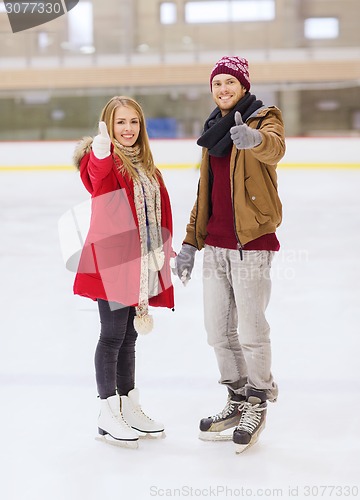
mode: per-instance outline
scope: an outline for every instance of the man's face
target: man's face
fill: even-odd
[[[212,83],[212,95],[214,100],[216,104],[219,108],[221,112],[222,116],[226,115],[237,103],[245,94],[246,90],[241,84],[238,79],[231,75],[227,74],[218,74],[213,78]]]

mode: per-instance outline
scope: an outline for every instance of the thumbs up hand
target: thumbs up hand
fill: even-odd
[[[243,123],[242,116],[240,112],[236,111],[235,114],[235,124],[238,125],[243,125]]]
[[[240,113],[236,110],[235,117],[235,125],[230,130],[231,138],[235,146],[239,149],[249,149],[253,148],[257,146],[262,143],[262,138],[261,134],[258,130],[250,128],[248,125],[243,123],[242,117]]]
[[[105,122],[101,121],[99,124],[99,133],[94,139],[92,145],[92,149],[94,154],[96,158],[100,159],[104,159],[110,155],[110,146],[111,142],[110,138]]]

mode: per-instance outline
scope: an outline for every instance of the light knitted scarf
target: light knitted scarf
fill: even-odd
[[[153,317],[148,313],[149,301],[149,297],[158,293],[158,279],[157,274],[162,268],[164,264],[164,257],[161,227],[161,202],[160,187],[158,181],[153,177],[148,176],[139,159],[140,150],[140,146],[127,147],[123,146],[117,141],[115,141],[116,146],[123,152],[132,163],[138,174],[138,179],[133,179],[134,187],[134,199],[139,228],[141,255],[140,283],[138,304],[136,307],[136,316],[134,319],[134,325],[137,332],[142,334],[149,333],[153,327]]]

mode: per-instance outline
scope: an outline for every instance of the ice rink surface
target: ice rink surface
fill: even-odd
[[[75,171],[0,172],[1,269],[0,410],[1,433],[0,496],[2,500],[85,500],[172,498],[360,498],[359,470],[360,458],[359,404],[360,384],[359,354],[360,312],[360,170],[301,170],[279,169],[279,189],[284,207],[284,220],[278,234],[282,247],[273,264],[273,292],[267,316],[272,329],[273,372],[280,389],[278,403],[269,404],[267,424],[258,444],[241,455],[235,455],[233,442],[209,443],[198,440],[198,420],[223,409],[227,391],[217,383],[219,377],[213,352],[207,344],[203,324],[201,268],[202,253],[198,254],[192,280],[186,288],[175,280],[176,311],[152,309],[156,327],[152,334],[139,338],[137,346],[137,384],[145,411],[166,424],[166,439],[142,439],[138,450],[127,450],[96,441],[99,404],[95,384],[93,358],[99,330],[98,316],[95,302],[72,295],[73,274],[65,269],[60,250],[57,223],[63,213],[88,197]],[[197,170],[165,170],[164,175],[172,201],[174,216],[174,249],[179,250],[196,191],[198,175]]]

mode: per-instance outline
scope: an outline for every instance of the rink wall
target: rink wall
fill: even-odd
[[[285,156],[278,166],[284,168],[360,168],[360,137],[297,138],[291,137],[286,139],[287,148]],[[72,157],[76,142],[69,141],[15,142],[0,142],[0,170],[45,170],[72,169]],[[196,144],[196,139],[152,139],[151,145],[155,161],[159,168],[196,168],[200,162],[201,150]]]

